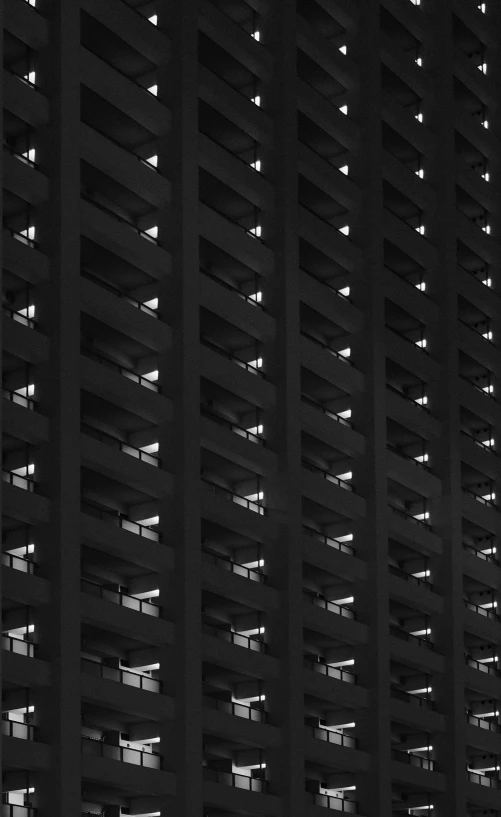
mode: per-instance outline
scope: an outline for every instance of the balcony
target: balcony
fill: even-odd
[[[21,324],[27,327],[32,329],[36,329],[38,325],[36,321],[21,313],[28,310],[16,311],[4,305],[3,308],[3,313],[16,322]]]
[[[158,384],[139,374],[116,363],[109,358],[92,350],[83,348],[81,353],[86,357],[97,362],[102,365],[117,372],[128,379],[150,390],[160,393],[160,388]]]
[[[81,668],[83,673],[137,688],[143,690],[156,693],[161,692],[161,685],[160,681],[149,676],[141,674],[132,670],[112,667],[90,659],[81,658]]]
[[[159,769],[162,767],[160,755],[157,753],[137,750],[122,746],[107,744],[101,740],[85,737],[81,738],[82,753],[86,755],[92,755],[153,769]]]
[[[1,817],[37,817],[38,813],[38,810],[29,806],[18,805],[6,803],[2,803],[0,813]]]
[[[301,401],[311,406],[320,411],[330,418],[335,420],[341,424],[350,428],[354,427],[352,422],[347,419],[340,416],[336,414],[329,410],[319,402],[305,394],[306,393],[301,393]]]
[[[84,434],[100,441],[143,462],[157,467],[161,464],[157,455],[148,453],[137,447],[129,444],[110,434],[99,430],[88,424],[82,422],[81,430]]]
[[[492,675],[496,677],[501,678],[501,671],[493,664],[497,664],[497,660],[487,663],[481,662],[474,659],[467,655],[465,655],[465,661],[466,665],[481,672]]]
[[[390,688],[390,697],[397,700],[422,708],[433,710],[435,709],[435,702],[429,699],[421,697],[417,694],[413,694],[394,688]]]
[[[104,587],[96,583],[83,579],[81,579],[81,590],[85,593],[102,599],[154,617],[160,617],[162,608],[149,602],[144,601],[124,593],[111,590]]]
[[[467,781],[480,785],[492,788],[501,789],[501,780],[497,778],[493,778],[488,776],[484,774],[479,774],[474,772],[470,770],[467,770]]]
[[[28,558],[21,557],[8,553],[2,553],[2,565],[25,573],[32,574],[36,571],[36,563]]]
[[[35,481],[29,477],[21,476],[12,472],[2,471],[2,477],[3,481],[8,483],[14,486],[30,492],[34,492],[37,490]]]
[[[159,318],[158,312],[124,292],[117,287],[85,270],[82,273],[82,277],[89,280],[98,286],[105,289],[119,298],[148,315],[156,319]]]
[[[10,720],[4,716],[2,720],[2,735],[25,740],[36,741],[36,727],[32,725]]]
[[[301,329],[301,334],[309,340],[327,351],[335,357],[353,367],[352,361],[346,356],[335,350],[326,342],[321,340],[313,335],[309,332],[304,329]]]
[[[391,749],[391,755],[392,759],[398,762],[414,766],[426,770],[435,771],[435,764],[434,760],[417,755],[410,752]]]
[[[412,634],[407,632],[401,628],[390,625],[390,635],[394,636],[402,640],[407,641],[416,645],[433,651],[435,649],[434,644],[430,641],[424,638]]]
[[[392,513],[406,520],[411,523],[424,528],[427,530],[431,530],[432,526],[427,522],[422,519],[419,519],[407,512],[402,510],[402,509],[390,504],[389,507]]]
[[[22,406],[31,410],[35,410],[36,404],[34,400],[27,397],[15,391],[13,391],[4,387],[3,390],[3,397],[8,400],[18,405]]]
[[[354,487],[351,483],[332,474],[327,470],[313,464],[304,458],[302,458],[302,466],[311,472],[320,474],[323,478],[332,483],[337,485],[342,488],[351,492],[354,492]]]
[[[499,622],[501,621],[501,617],[496,613],[494,611],[472,603],[465,599],[463,599],[464,605],[467,609],[472,611],[478,614],[493,620]]]
[[[476,557],[496,565],[499,567],[500,563],[491,553],[487,553],[463,542],[463,550],[472,554]],[[495,548],[490,549],[495,551]]]
[[[302,530],[304,534],[330,547],[348,555],[355,556],[356,550],[351,546],[337,540],[322,533],[307,525],[303,524],[302,526]]]
[[[35,654],[35,644],[24,640],[23,639],[5,635],[2,635],[2,649],[9,651],[15,654],[33,658]]]
[[[356,749],[358,743],[357,739],[351,736],[328,729],[312,726],[308,726],[307,729],[309,734],[310,734],[316,739],[328,742],[329,743],[350,748]]]
[[[467,723],[484,730],[491,731],[500,734],[501,732],[501,725],[496,722],[492,722],[479,717],[473,715],[468,712],[466,714],[466,721]]]
[[[243,635],[237,632],[208,624],[202,623],[202,632],[215,637],[218,639],[243,647],[249,650],[263,653],[267,652],[268,648],[266,643],[250,636]]]
[[[230,429],[234,433],[248,440],[263,446],[266,445],[265,439],[261,436],[246,429],[232,422],[225,417],[213,410],[208,409],[206,406],[201,406],[201,415],[220,425]]]
[[[319,607],[335,614],[354,620],[357,618],[355,612],[349,608],[330,601],[320,594],[303,588],[303,598],[315,606]]]
[[[202,477],[203,481],[208,487],[210,491],[216,495],[222,496],[238,505],[240,505],[260,515],[265,515],[267,512],[267,508],[259,502],[254,501],[240,495],[229,489],[217,484],[205,477]]]
[[[264,793],[268,791],[268,785],[267,781],[243,775],[211,769],[204,766],[203,771],[204,780],[248,791]]]
[[[203,560],[209,563],[248,579],[252,581],[256,581],[262,583],[266,583],[267,579],[265,574],[254,569],[249,568],[239,564],[228,557],[222,555],[205,547],[202,547],[202,556]]]
[[[263,710],[257,709],[237,702],[218,699],[207,696],[203,696],[203,703],[205,707],[248,720],[256,722],[268,722],[268,714]]]
[[[357,677],[354,673],[335,667],[334,667],[308,656],[305,656],[303,665],[305,669],[311,671],[348,683],[353,684],[357,684]]]
[[[418,578],[412,574],[405,571],[393,565],[389,565],[389,570],[390,574],[394,575],[404,580],[425,588],[433,593],[433,587],[430,582],[425,579]]]
[[[358,814],[358,803],[346,799],[318,793],[308,793],[310,800],[314,805],[346,813]]]
[[[262,369],[257,367],[252,364],[242,360],[230,352],[222,346],[202,336],[200,342],[205,346],[223,357],[254,375],[258,375],[266,380],[266,376]]]
[[[131,520],[119,512],[103,508],[95,503],[87,500],[81,500],[81,507],[82,512],[99,519],[106,521],[127,531],[156,542],[162,542],[161,535],[151,527],[145,526]]]

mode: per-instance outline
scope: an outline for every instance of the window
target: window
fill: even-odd
[[[346,115],[348,114],[348,106],[346,105],[344,105],[339,108],[340,112]]]
[[[148,21],[153,25],[157,26],[158,24],[158,15],[155,14],[148,18]]]
[[[345,45],[343,45],[339,47],[339,51],[345,55],[347,54],[347,46]]]
[[[251,36],[258,42],[260,41],[260,32],[257,30],[253,32]]]
[[[339,167],[339,171],[345,175],[348,175],[349,170],[349,166],[348,165],[344,165],[344,166]]]
[[[157,96],[158,94],[158,85],[156,84],[147,88],[147,89],[152,95]]]
[[[251,100],[256,106],[260,107],[261,105],[261,97],[262,96],[258,95],[251,99]]]
[[[249,165],[256,170],[256,171],[261,172],[261,160],[257,159],[255,160],[257,161],[249,163],[251,164]]]

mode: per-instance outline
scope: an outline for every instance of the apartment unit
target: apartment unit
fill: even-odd
[[[3,276],[2,817],[325,817],[334,811],[361,817],[501,817],[501,269],[500,81],[501,3],[495,0],[6,0],[0,6],[3,37],[2,264]]]

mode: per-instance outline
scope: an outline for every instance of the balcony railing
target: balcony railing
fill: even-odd
[[[256,570],[244,566],[220,554],[205,547],[202,547],[203,560],[248,579],[262,583],[266,583],[267,579],[265,574]]]
[[[312,604],[335,614],[351,619],[356,619],[356,614],[352,609],[328,600],[322,595],[310,590],[303,588],[303,597]]]
[[[37,490],[35,481],[32,478],[18,475],[14,473],[6,471],[2,471],[2,480],[14,486],[30,492],[33,492]]]
[[[390,625],[390,634],[402,640],[408,641],[417,645],[433,651],[435,648],[433,642],[424,638],[417,636],[407,632],[401,628]]]
[[[306,459],[302,457],[302,466],[311,472],[320,474],[323,478],[332,483],[337,485],[342,488],[351,492],[353,492],[354,488],[353,484],[332,474],[327,470],[315,465]]]
[[[351,546],[337,540],[322,533],[307,525],[303,524],[302,527],[303,533],[343,553],[353,556],[356,554],[356,550]]]
[[[401,398],[411,403],[420,409],[429,413],[431,412],[427,405],[417,402],[417,400],[404,393],[404,392],[396,388],[390,384],[386,382],[386,388],[393,393],[397,395]]]
[[[161,612],[161,608],[154,604],[136,598],[124,593],[115,591],[105,588],[98,584],[81,578],[81,590],[85,593],[102,599],[154,617],[160,617]]]
[[[417,518],[411,514],[391,504],[388,506],[395,515],[407,520],[409,522],[416,525],[424,528],[430,531],[432,526],[424,520]]]
[[[152,752],[142,751],[126,747],[109,744],[103,741],[83,736],[81,742],[82,750],[83,754],[92,755],[153,769],[162,769],[161,758],[158,753]]]
[[[389,572],[394,575],[404,580],[418,585],[425,588],[430,591],[433,591],[433,587],[428,580],[419,578],[393,565],[389,565]]]
[[[140,228],[128,219],[120,215],[110,208],[88,195],[82,194],[81,198],[85,201],[98,209],[110,217],[125,225],[135,233],[149,241],[151,243],[158,245],[158,239],[152,236]],[[143,90],[148,91],[144,87]]]
[[[316,660],[312,657],[308,656],[304,656],[304,668],[311,671],[316,672],[341,681],[352,684],[357,684],[357,676],[351,672],[337,667],[333,667],[321,661]]]
[[[136,299],[123,292],[117,287],[85,270],[82,270],[82,277],[87,279],[94,283],[98,286],[106,290],[135,307],[146,314],[157,319],[159,318],[158,311],[150,308]]]
[[[353,423],[349,420],[342,417],[326,408],[323,404],[317,401],[304,393],[301,393],[301,401],[315,408],[323,413],[327,416],[348,427],[353,428]]]
[[[473,441],[477,445],[492,454],[498,456],[497,451],[490,445],[488,445],[477,438],[472,434],[464,430],[461,430],[461,435]]]
[[[162,541],[160,533],[149,527],[140,524],[129,519],[117,511],[102,508],[98,505],[88,500],[81,500],[81,507],[82,512],[99,519],[106,521],[127,531],[151,540],[158,542]]]
[[[257,722],[268,722],[268,715],[266,711],[254,708],[240,703],[213,698],[209,696],[203,696],[203,703],[205,707],[217,710],[238,717]]]
[[[460,379],[472,386],[484,395],[492,399],[492,400],[496,400],[495,395],[486,390],[469,378],[463,375],[459,375]]]
[[[489,662],[487,663],[478,661],[474,659],[467,655],[465,655],[465,661],[466,665],[475,669],[481,672],[492,675],[496,677],[501,678],[501,672],[498,668],[495,661]]]
[[[219,639],[250,650],[265,653],[268,651],[268,645],[264,642],[250,636],[243,635],[237,632],[208,624],[202,622],[202,632],[215,637]]]
[[[344,798],[340,798],[318,793],[310,793],[311,801],[314,805],[346,813],[357,814],[358,812],[358,803]]]
[[[32,725],[10,720],[4,717],[2,720],[2,734],[8,736],[24,740],[28,740],[32,741],[36,740],[36,727]]]
[[[331,354],[340,360],[352,366],[353,366],[353,362],[350,359],[331,347],[328,343],[316,337],[306,330],[301,329],[301,335],[302,335],[312,342],[326,350]]]
[[[3,389],[3,397],[8,400],[16,404],[27,408],[31,410],[35,410],[36,402],[32,399],[24,396],[14,391],[4,388]]]
[[[160,392],[160,388],[158,384],[116,363],[109,358],[92,350],[83,348],[82,350],[82,354],[90,359],[94,360],[102,365],[115,371],[130,380],[141,385],[142,386],[158,393]]]
[[[395,446],[387,442],[387,448],[398,456],[410,462],[419,467],[431,472],[431,468],[424,462],[419,461],[414,457],[407,454],[396,446]]]
[[[203,767],[203,775],[204,779],[210,782],[217,783],[248,791],[259,792],[266,792],[268,788],[267,781],[239,774],[215,770],[205,767]]]
[[[38,811],[34,807],[13,804],[3,803],[0,811],[1,817],[37,817]]]
[[[498,512],[500,511],[499,507],[494,500],[490,499],[486,499],[486,498],[476,493],[472,490],[462,485],[462,492],[468,495],[473,497],[474,499],[482,504],[492,508]]]
[[[23,572],[30,574],[34,573],[36,569],[36,563],[30,560],[31,559],[21,557],[8,553],[3,553],[1,561],[4,566]]]
[[[302,272],[328,288],[336,295],[349,303],[352,303],[352,300],[347,296],[343,294],[338,290],[333,287],[327,280],[319,277],[310,271],[305,269],[306,268],[300,267],[301,272]],[[325,160],[323,161],[328,161],[318,153],[314,149],[307,145],[308,148],[317,154],[321,158]]]
[[[485,553],[478,549],[468,544],[463,543],[463,549],[468,552],[470,552],[476,557],[486,561],[494,564],[499,565],[500,563],[493,555]]]
[[[157,693],[161,691],[161,681],[128,669],[111,667],[94,660],[83,658],[81,660],[81,668],[84,673],[105,679],[110,680],[147,691]]]
[[[267,508],[259,502],[254,501],[240,495],[231,490],[212,481],[203,476],[202,477],[204,482],[214,494],[223,496],[238,505],[240,505],[260,515],[265,515],[267,512]]]
[[[349,748],[357,748],[357,739],[351,736],[331,730],[320,727],[311,726],[307,726],[307,729],[312,735],[316,739],[324,741]]]
[[[467,609],[485,617],[498,621],[501,621],[501,617],[497,613],[490,609],[487,609],[475,604],[470,602],[466,599],[463,599],[464,605]]]
[[[204,267],[200,267],[200,271],[206,276],[210,278],[225,288],[234,293],[252,305],[257,306],[264,311],[266,311],[265,307],[262,302],[259,301],[243,292],[238,286],[216,275]],[[240,158],[239,156],[234,158]]]
[[[410,752],[393,749],[391,751],[392,759],[396,760],[396,761],[421,768],[425,770],[434,771],[435,769],[435,764],[434,760],[417,755]]]
[[[32,658],[35,654],[35,644],[12,636],[2,635],[2,648],[16,654]]]
[[[9,234],[16,240],[32,248],[36,248],[38,246],[38,242],[32,239],[20,232],[4,224],[2,229],[6,229]],[[36,88],[21,77],[17,77],[28,84],[35,90],[37,90]]]
[[[252,432],[234,423],[212,410],[209,410],[206,406],[202,405],[201,408],[201,415],[204,416],[220,425],[230,429],[234,433],[260,445],[266,445],[266,441],[263,437]]]
[[[479,785],[488,787],[492,788],[501,789],[501,780],[498,778],[489,777],[488,775],[484,774],[479,774],[469,770],[467,770],[467,779],[471,782]]]
[[[34,320],[6,306],[3,306],[3,313],[8,316],[13,320],[29,328],[33,329],[37,329],[37,322]]]
[[[473,715],[467,712],[466,715],[466,722],[479,728],[497,733],[501,733],[501,725],[496,722],[492,722],[479,717]]]
[[[487,337],[480,331],[473,326],[469,324],[464,320],[458,317],[458,322],[460,323],[483,339],[487,342],[494,346],[498,346],[494,342],[494,341]]]
[[[435,703],[431,699],[422,697],[416,694],[409,693],[403,690],[399,690],[394,688],[390,688],[390,696],[395,699],[423,708],[434,710],[435,708]]]
[[[154,466],[159,467],[161,463],[157,455],[145,452],[136,446],[131,445],[108,433],[101,431],[86,423],[81,423],[81,431],[85,434],[92,437],[133,457],[141,461]]]
[[[200,341],[203,345],[234,363],[240,367],[253,374],[258,375],[266,380],[266,375],[262,369],[258,368],[247,362],[242,360],[226,349],[203,336],[201,336]]]

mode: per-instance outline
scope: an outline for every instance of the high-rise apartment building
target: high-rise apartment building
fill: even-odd
[[[500,0],[4,0],[0,5],[3,57],[3,257],[2,817],[325,817],[334,811],[361,817],[501,817],[501,333]]]

